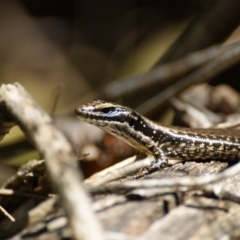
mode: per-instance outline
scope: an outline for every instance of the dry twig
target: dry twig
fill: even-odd
[[[23,130],[33,141],[36,147],[45,158],[47,167],[53,182],[59,192],[68,215],[74,238],[77,239],[104,239],[102,230],[98,221],[93,212],[91,205],[90,200],[81,184],[82,178],[80,174],[77,170],[74,161],[75,157],[72,148],[62,133],[53,125],[52,120],[48,115],[43,112],[31,98],[21,85],[17,83],[13,85],[12,84],[2,85],[0,89],[0,94],[1,104],[5,105],[7,112],[13,117]]]

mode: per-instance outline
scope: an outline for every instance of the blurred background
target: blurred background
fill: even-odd
[[[108,0],[100,1],[74,1],[58,0],[43,1],[14,0],[6,1],[2,0],[0,4],[0,37],[1,83],[20,82],[31,94],[34,98],[46,111],[50,111],[53,104],[53,96],[56,89],[62,87],[62,93],[55,113],[63,113],[72,111],[80,100],[89,93],[109,82],[126,76],[148,70],[181,32],[187,22],[199,9],[207,6],[207,1],[196,0],[192,1],[188,0],[181,1],[177,0],[168,2],[164,1],[112,1]]]

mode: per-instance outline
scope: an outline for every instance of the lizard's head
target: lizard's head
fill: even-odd
[[[135,113],[132,109],[113,103],[105,102],[101,100],[97,100],[95,101],[91,101],[87,104],[81,105],[76,108],[75,112],[79,119],[97,126],[102,128],[106,131],[108,127],[115,128],[121,127],[123,124],[127,124],[131,127],[133,127],[135,119],[136,121],[137,119],[137,113]]]
[[[113,103],[106,102],[99,100],[95,101],[92,101],[86,104],[78,106],[75,111],[79,119],[99,127],[111,134],[123,140],[133,146],[146,152],[154,154],[152,149],[156,143],[152,140],[156,136],[156,132],[154,126],[152,126],[149,120],[143,117],[132,109]]]
[[[114,103],[105,102],[100,100],[95,100],[97,101],[92,101],[86,104],[78,106],[75,111],[76,114],[81,120],[99,127],[111,134],[122,139],[130,144],[135,147],[139,145],[136,141],[138,129],[143,122],[143,118],[137,113],[131,109]]]

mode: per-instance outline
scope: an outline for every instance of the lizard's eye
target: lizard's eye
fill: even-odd
[[[113,110],[113,108],[111,107],[108,107],[100,109],[101,112],[105,114],[111,113]]]
[[[134,118],[131,118],[129,122],[129,126],[132,128],[134,128],[136,121]]]

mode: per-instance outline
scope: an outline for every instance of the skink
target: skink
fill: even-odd
[[[144,117],[132,109],[113,103],[98,100],[96,101],[92,101],[86,104],[78,106],[75,111],[79,119],[94,125],[123,140],[134,147],[138,149],[154,156],[155,160],[151,164],[146,171],[149,172],[155,171],[158,169],[166,167],[168,163],[168,159],[187,160],[235,160],[240,159],[240,133],[235,130],[227,129],[195,129],[172,126],[160,125]]]

